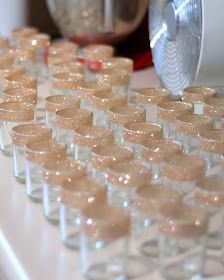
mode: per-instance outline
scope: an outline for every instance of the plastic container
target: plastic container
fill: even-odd
[[[192,114],[188,114],[186,115],[182,115],[177,117],[176,122],[176,140],[183,144],[183,151],[186,153],[198,153],[199,145],[199,134],[207,130],[213,129],[212,128],[212,121],[213,120],[208,117],[202,115]]]
[[[56,126],[56,113],[59,109],[60,110],[68,108],[75,109],[80,107],[80,102],[77,98],[72,96],[58,95],[52,95],[54,96],[49,96],[45,98],[45,121],[46,125],[54,130],[56,129],[55,124]]]
[[[111,128],[114,132],[115,138],[115,142],[118,144],[123,144],[123,126],[128,123],[132,123],[145,122],[146,120],[146,113],[144,109],[134,106],[116,106],[118,107],[113,107],[109,110],[108,111],[108,120],[109,118]]]
[[[154,88],[143,88],[137,89],[135,90],[136,100],[137,105],[144,108],[146,111],[146,120],[149,122],[157,122],[157,108],[158,104],[162,102],[169,101],[171,98],[171,93],[163,88],[158,88],[152,87]]]
[[[151,174],[150,170],[139,161],[123,161],[121,162],[116,162],[108,166],[106,173],[107,182],[108,196],[108,202],[111,206],[115,206],[125,208],[129,211],[135,189],[145,184],[151,180]]]
[[[119,106],[126,105],[127,103],[127,98],[126,94],[122,93],[114,92],[107,90],[109,91],[103,91],[95,93],[94,93],[89,101],[93,109],[93,124],[96,125],[101,125],[106,127],[110,127],[110,123],[108,117],[108,110],[115,106]]]
[[[204,115],[205,115],[213,119],[213,125],[214,129],[222,129],[222,120],[224,113],[224,98],[222,97],[215,97],[213,98],[209,98],[204,106]]]
[[[103,186],[99,184],[87,177],[82,177],[78,179],[77,177],[71,178],[64,181],[62,185],[61,197],[60,208],[60,228],[61,238],[65,246],[72,249],[80,249],[80,228],[82,220],[82,212],[88,205],[95,204],[101,205],[102,204],[106,204],[106,190]]]
[[[113,131],[108,128],[107,128],[100,126],[83,126],[75,130],[74,137],[74,156],[75,160],[79,160],[84,163],[87,164],[89,163],[91,156],[91,152],[94,147],[101,146],[110,145],[114,143],[114,138]]]
[[[159,179],[161,175],[160,168],[161,170],[161,164],[167,157],[171,157],[175,155],[176,154],[182,154],[182,152],[183,148],[181,144],[173,140],[165,139],[167,140],[150,140],[146,141],[142,147],[141,153],[140,157],[144,164],[151,170],[153,179]]]
[[[78,87],[78,95],[81,100],[81,108],[84,109],[88,110],[92,112],[93,112],[93,109],[91,103],[90,105],[90,101],[93,95],[96,93],[104,91],[110,91],[110,87],[97,83],[99,82],[93,81],[89,81],[91,82],[85,82],[81,83]]]
[[[33,121],[34,119],[34,106],[30,104],[26,103],[18,102],[4,102],[0,103],[0,148],[3,154],[7,156],[12,156],[13,151],[13,147],[11,135],[11,130],[12,132],[13,127],[23,123],[29,123]]]
[[[163,126],[164,136],[166,138],[170,138],[175,139],[176,135],[175,134],[175,121],[178,116],[185,114],[189,114],[193,112],[193,106],[189,103],[187,103],[179,101],[169,101],[165,102],[162,102],[158,104],[157,115],[157,123]]]
[[[52,160],[56,161],[62,159],[66,159],[66,145],[59,143],[53,139],[54,140],[42,140],[30,142],[26,145],[26,150],[25,154],[26,160],[26,193],[31,200],[35,202],[42,202],[43,195],[43,191],[42,186],[44,180],[43,175],[43,166],[47,161]]]
[[[44,168],[43,197],[43,202],[44,214],[48,221],[54,224],[58,223],[60,219],[60,199],[62,187],[62,183],[66,180],[73,179],[73,180],[78,179],[86,174],[86,167],[78,161],[69,160],[65,159],[63,160],[53,161],[49,161],[45,163],[43,167]]]
[[[161,211],[161,215],[159,221],[159,239],[160,271],[164,279],[172,280],[175,279],[181,280],[200,279],[202,276],[205,260],[206,238],[208,223],[207,215],[200,209],[188,206],[183,204],[175,205],[166,205]]]
[[[205,160],[206,164],[206,169],[208,170],[212,169],[216,167],[220,167],[221,161],[223,157],[224,151],[224,131],[220,130],[207,130],[209,131],[205,131],[200,134],[200,156]]]
[[[184,89],[182,93],[182,100],[185,102],[192,103],[194,107],[194,114],[204,115],[203,114],[203,108],[206,101],[207,100],[211,97],[213,97],[217,94],[215,90],[211,88],[203,87],[188,87]]]
[[[11,135],[12,133],[13,151],[13,167],[14,175],[16,179],[19,183],[25,183],[25,147],[28,143],[32,141],[43,140],[50,140],[52,136],[52,131],[51,129],[41,125],[35,124],[20,124],[22,125],[15,126],[12,130]]]
[[[106,173],[108,166],[114,162],[119,162],[131,160],[133,159],[133,153],[130,149],[126,147],[113,144],[114,145],[111,145],[99,146],[92,149],[91,154],[91,166],[90,171],[91,169],[90,175],[93,179],[103,184],[106,184]]]
[[[127,123],[123,128],[123,137],[124,145],[132,149],[134,153],[135,157],[135,159],[140,159],[140,155],[142,148],[142,146],[147,140],[152,139],[150,140],[157,139],[162,139],[163,135],[163,130],[161,126],[156,124],[157,123]]]
[[[167,158],[163,161],[161,165],[161,169],[162,183],[170,186],[179,192],[184,195],[188,194],[193,191],[194,191],[196,182],[201,179],[205,176],[205,161],[194,155],[179,154],[171,157]]]
[[[109,279],[113,280],[117,279],[122,280],[127,280],[127,274],[126,272],[127,268],[128,238],[130,230],[130,220],[123,210],[119,208],[110,207],[100,204],[95,204],[95,205],[84,210],[83,213],[81,228],[81,270],[85,278],[94,280],[105,279]]]
[[[93,118],[92,113],[86,110],[82,109],[61,109],[63,110],[58,110],[56,113],[56,137],[58,141],[63,143],[66,144],[67,148],[67,153],[68,157],[74,159],[75,151],[75,143],[74,145],[75,131],[80,127],[88,125],[92,125],[92,120]]]

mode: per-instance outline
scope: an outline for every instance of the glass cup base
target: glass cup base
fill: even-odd
[[[142,254],[147,257],[154,258],[158,259],[159,255],[158,243],[158,239],[155,238],[155,239],[148,240],[142,243],[139,249],[141,253]]]
[[[44,214],[45,217],[48,222],[54,225],[58,225],[59,223],[59,216],[58,218],[59,213],[58,215],[59,210],[57,209],[53,210],[48,214],[49,215]]]
[[[64,238],[63,242],[66,247],[73,250],[80,250],[80,236],[79,232],[75,232],[77,233],[72,233],[66,236],[66,238]]]
[[[166,272],[162,273],[163,278],[167,280],[184,280],[188,279],[195,280],[201,280],[203,279],[201,274],[197,273],[196,274],[194,273],[193,268],[189,268],[189,272],[187,273],[185,268],[180,269],[183,264],[180,263],[180,266],[179,264],[173,265],[169,265],[171,266],[166,267]],[[177,268],[178,265],[178,270]]]
[[[120,265],[118,264],[110,263],[104,262],[106,263],[100,263],[93,265],[90,267],[85,275],[86,278],[90,280],[109,280],[107,279],[114,280],[126,280],[127,278],[121,270],[122,269]]]
[[[42,203],[42,188],[38,189],[36,189],[31,192],[32,193],[27,193],[28,197],[34,202],[38,203]]]
[[[25,184],[25,171],[20,172],[18,175],[15,175],[15,178],[17,182],[21,184]]]
[[[5,149],[0,149],[3,155],[7,156],[8,157],[12,157],[13,153],[13,148],[12,144],[7,144],[9,145],[5,145],[4,148]]]
[[[156,265],[154,261],[154,260],[147,258],[143,256],[135,255],[128,255],[127,258],[127,269],[126,273],[128,277],[128,279],[137,279],[147,275],[151,273],[156,269]]]

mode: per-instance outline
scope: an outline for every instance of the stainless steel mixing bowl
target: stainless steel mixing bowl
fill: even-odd
[[[49,10],[54,20],[64,37],[73,39],[82,44],[93,42],[98,43],[114,43],[126,38],[129,35],[136,29],[141,22],[148,8],[148,0],[47,0]]]

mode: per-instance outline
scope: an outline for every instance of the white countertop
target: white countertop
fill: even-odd
[[[1,174],[0,185],[0,279],[3,280],[60,280],[82,280],[80,273],[80,265],[78,252],[70,250],[64,247],[60,240],[59,230],[58,227],[48,223],[43,214],[42,205],[33,202],[29,200],[25,193],[25,189],[24,185],[17,183],[13,177],[12,166],[12,159],[4,156],[0,153],[0,170]],[[131,84],[132,88],[137,87],[155,86],[159,84],[153,68],[151,68],[134,73]],[[160,274],[156,271],[153,273],[137,279],[141,280],[161,280]],[[40,96],[48,95],[46,85],[41,85],[39,89]],[[224,276],[218,279],[224,279]]]

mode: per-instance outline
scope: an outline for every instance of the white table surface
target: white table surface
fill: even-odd
[[[80,267],[79,256],[77,252],[68,249],[64,247],[60,240],[59,228],[47,222],[43,215],[42,205],[30,201],[26,195],[24,185],[17,183],[13,177],[12,166],[12,159],[4,156],[0,154],[0,279],[3,280],[63,280],[82,280],[83,278],[80,273]],[[155,86],[159,84],[153,68],[148,69],[136,72],[133,76],[131,84],[132,87],[138,87]],[[157,270],[136,280],[162,280]],[[48,95],[46,85],[41,85],[38,90],[41,97]],[[216,279],[224,279],[224,275]],[[215,268],[215,273],[219,270]]]

